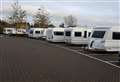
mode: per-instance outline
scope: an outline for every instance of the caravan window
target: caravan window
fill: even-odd
[[[105,31],[94,31],[92,35],[93,38],[103,38],[105,34]]]
[[[88,34],[88,37],[90,37],[91,33],[90,31]]]
[[[6,31],[11,32],[13,31],[9,29]]]
[[[84,38],[87,38],[87,31],[84,31]]]
[[[65,34],[65,36],[71,36],[71,31],[66,31]]]
[[[23,32],[20,30],[18,30],[18,32]]]
[[[81,34],[83,33],[79,32],[75,32],[75,37],[81,37]]]
[[[64,35],[64,32],[54,32],[54,35]]]
[[[113,40],[120,40],[120,32],[113,32],[112,37]]]
[[[40,31],[35,31],[36,34],[40,34]]]

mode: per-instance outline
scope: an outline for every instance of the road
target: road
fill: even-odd
[[[0,82],[120,82],[120,68],[115,67],[110,65],[103,62],[98,61],[71,51],[61,48],[58,47],[50,44],[53,44],[45,41],[44,41],[25,38],[19,37],[3,37],[5,38],[0,38]]]

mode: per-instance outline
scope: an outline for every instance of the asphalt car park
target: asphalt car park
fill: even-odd
[[[1,37],[0,40],[0,82],[120,82],[120,68],[118,62],[116,65],[115,63],[118,59],[118,54],[116,53],[108,53],[106,52],[102,53],[87,51],[79,46],[73,46],[67,45],[63,43],[58,43],[60,44],[55,43],[51,43],[44,40],[28,39],[30,38],[23,37],[19,37],[13,36],[11,37],[3,35],[2,39]]]

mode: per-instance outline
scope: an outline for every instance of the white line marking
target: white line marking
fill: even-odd
[[[59,48],[65,49],[66,50],[71,51],[76,53],[87,57],[92,59],[97,60],[101,62],[105,63],[112,66],[116,67],[120,69],[120,67],[109,62],[110,61],[105,61],[92,56],[82,53],[72,49],[58,45],[54,44],[49,44],[55,46]],[[44,43],[46,42],[42,42],[40,43]]]
[[[107,62],[115,63],[119,63],[120,61],[109,61]]]
[[[59,46],[55,46],[61,48],[62,48],[66,50],[74,52],[78,54],[83,55],[92,59],[100,61],[105,63],[111,65],[120,69],[120,67],[116,65],[112,64],[107,61],[102,60],[92,56],[79,52],[78,51],[67,48]]]
[[[88,55],[95,56],[108,56],[113,54],[90,54]]]

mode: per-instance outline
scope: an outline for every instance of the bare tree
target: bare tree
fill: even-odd
[[[19,6],[17,2],[12,5],[13,11],[13,12],[12,16],[10,16],[8,17],[9,21],[9,23],[10,23],[16,27],[16,28],[20,28],[20,25],[18,24],[22,24],[22,23],[27,21],[25,21],[26,17],[26,11],[22,9],[20,5]],[[18,27],[18,25],[19,25],[19,26]]]
[[[49,19],[49,15],[47,11],[43,8],[39,8],[38,11],[34,17],[34,26],[36,27],[43,28],[47,28],[50,22]]]
[[[74,16],[70,15],[65,17],[64,16],[64,21],[67,26],[69,27],[73,27],[77,26],[77,20]]]

